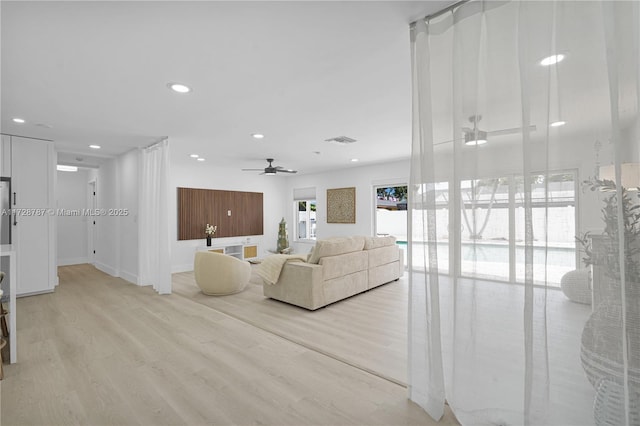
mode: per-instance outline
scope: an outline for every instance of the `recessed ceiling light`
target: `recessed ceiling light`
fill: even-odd
[[[197,161],[205,161],[205,159],[203,158],[197,158]]]
[[[558,127],[563,126],[567,123],[564,121],[556,121],[552,123],[549,125],[552,127]]]
[[[200,156],[197,154],[190,154],[190,157],[193,158],[197,158]]]
[[[21,118],[13,118],[13,121],[16,123],[20,124],[24,124],[25,122],[25,120]]]
[[[265,137],[264,134],[255,133],[251,135],[253,138],[258,139],[263,139]]]
[[[541,60],[540,64],[544,66],[549,66],[557,63],[562,61],[565,57],[566,56],[562,54],[558,54],[556,55],[552,55]]]
[[[74,166],[62,165],[57,165],[57,169],[58,171],[73,172],[77,172],[78,168],[79,167]]]
[[[187,93],[191,91],[191,88],[181,83],[168,83],[167,86],[168,87],[172,90],[178,93]]]
[[[360,160],[357,158],[353,158],[349,161],[353,162],[357,162]]]
[[[319,155],[322,153],[319,151],[313,151],[314,154]]]
[[[90,145],[88,146],[92,149],[101,149],[101,146],[97,145]]]

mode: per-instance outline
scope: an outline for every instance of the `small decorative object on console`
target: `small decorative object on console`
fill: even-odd
[[[284,253],[289,247],[288,235],[287,230],[287,226],[286,222],[283,217],[280,223],[279,222],[279,227],[277,245],[277,253]],[[290,251],[290,250],[286,252],[288,253]]]
[[[206,239],[207,243],[207,247],[211,247],[211,240],[217,230],[217,225],[211,226],[213,225],[207,224],[205,228]]]

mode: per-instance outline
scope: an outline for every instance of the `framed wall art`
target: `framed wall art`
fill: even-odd
[[[352,224],[356,223],[356,188],[354,187],[347,188],[327,189],[327,223],[343,223]]]

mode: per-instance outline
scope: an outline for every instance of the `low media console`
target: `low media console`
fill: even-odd
[[[258,257],[258,248],[257,244],[253,243],[246,244],[238,243],[232,243],[234,244],[223,245],[205,246],[201,246],[197,247],[197,251],[210,251],[224,254],[232,256],[237,258],[241,260],[246,260],[253,259]]]

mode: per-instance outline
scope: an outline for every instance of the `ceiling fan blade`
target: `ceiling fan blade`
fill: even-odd
[[[287,169],[281,166],[272,166],[273,159],[266,159],[269,164],[266,168],[244,168],[240,170],[245,171],[260,171],[259,175],[273,175],[277,173],[297,173],[297,170]]]
[[[488,136],[499,136],[504,135],[522,133],[524,128],[520,127],[505,129],[504,129],[486,132]],[[536,125],[532,125],[528,127],[530,131],[535,131],[536,129]]]
[[[454,142],[461,142],[465,139],[463,138],[460,138],[456,139],[444,141],[434,143],[433,146],[437,146],[441,145],[450,144]]]

